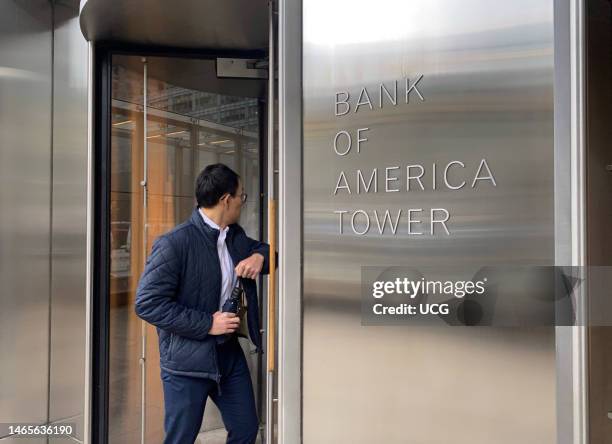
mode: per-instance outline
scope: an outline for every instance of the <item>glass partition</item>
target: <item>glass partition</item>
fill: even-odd
[[[111,178],[110,301],[109,420],[109,442],[115,444],[140,442],[144,422],[144,443],[159,443],[163,442],[163,395],[160,378],[158,346],[156,328],[140,320],[134,313],[135,292],[145,259],[155,238],[186,219],[195,206],[194,185],[197,174],[209,163],[224,162],[242,176],[248,197],[240,222],[250,236],[257,238],[260,234],[260,180],[259,102],[257,98],[237,97],[205,91],[207,84],[185,86],[171,68],[175,58],[147,58],[115,55],[113,59],[112,76]],[[210,430],[223,427],[220,416],[210,402],[206,410],[205,427]],[[256,388],[258,369],[257,355],[248,354],[250,343],[243,343]],[[146,156],[147,170],[146,207],[143,183]],[[210,61],[201,60],[200,70],[211,69]],[[143,100],[146,75],[147,103]],[[143,371],[139,359],[146,357]],[[145,104],[147,119],[145,129],[144,118]],[[197,68],[199,60],[190,65]]]

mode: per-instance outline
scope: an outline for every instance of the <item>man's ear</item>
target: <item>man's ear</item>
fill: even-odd
[[[219,201],[225,203],[229,198],[229,193],[227,193],[223,194],[220,198]]]

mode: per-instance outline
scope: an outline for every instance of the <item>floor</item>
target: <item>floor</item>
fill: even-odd
[[[216,429],[199,434],[195,444],[225,444],[227,435],[225,429]],[[262,433],[260,433],[256,441],[256,444],[262,444]]]

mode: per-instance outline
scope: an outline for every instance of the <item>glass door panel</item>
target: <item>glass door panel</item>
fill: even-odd
[[[206,165],[218,162],[226,163],[242,177],[248,197],[240,222],[250,236],[257,238],[260,234],[260,170],[259,103],[257,99],[218,94],[206,91],[206,85],[185,87],[173,78],[171,66],[175,59],[154,57],[145,61],[139,56],[114,55],[112,68],[111,137],[111,230],[109,416],[109,442],[113,444],[141,442],[144,423],[144,443],[159,443],[163,442],[163,392],[161,387],[157,335],[155,327],[141,321],[134,313],[135,290],[154,239],[188,218],[195,205],[194,192],[195,178]],[[204,421],[207,431],[224,427],[213,403],[208,402]],[[251,345],[244,340],[242,344],[250,366],[256,394],[259,368],[258,356],[250,354]],[[143,185],[145,159],[147,167],[147,190]],[[145,62],[146,66],[147,103],[144,104]],[[209,61],[202,61],[201,69],[210,69]],[[144,120],[145,104],[147,117],[146,126]]]

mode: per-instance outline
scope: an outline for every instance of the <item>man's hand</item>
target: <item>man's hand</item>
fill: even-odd
[[[259,253],[254,253],[249,257],[241,261],[236,265],[235,270],[237,276],[247,278],[256,279],[262,269],[264,261],[264,256]]]
[[[235,332],[238,328],[240,323],[240,319],[235,313],[218,311],[213,314],[213,324],[208,333],[212,335],[219,335],[224,334],[231,333]]]

